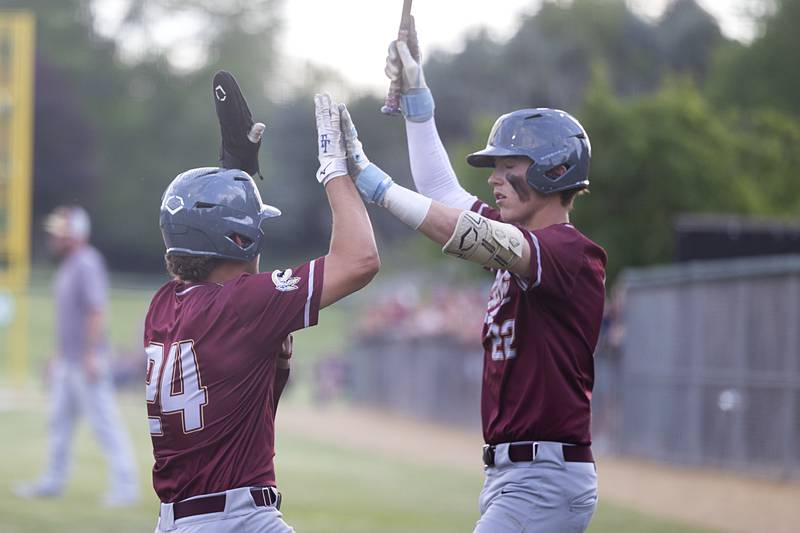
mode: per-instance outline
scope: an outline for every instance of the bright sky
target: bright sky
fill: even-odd
[[[286,56],[328,67],[346,77],[350,85],[380,93],[385,92],[388,83],[383,73],[388,44],[397,34],[403,0],[337,0],[331,3],[314,0],[288,0],[285,7],[285,40],[282,44]],[[481,26],[487,26],[493,36],[500,38],[512,35],[521,11],[534,12],[539,6],[539,0],[417,0],[413,5],[412,12],[415,18],[422,53],[435,49],[456,50],[466,34]],[[329,6],[320,11],[321,5],[335,6],[335,20],[330,15]]]
[[[287,0],[285,6],[285,33],[282,47],[291,64],[298,65],[306,61],[332,69],[346,78],[349,85],[380,94],[385,93],[387,81],[383,74],[387,46],[397,32],[402,5],[402,0],[336,0],[332,2],[316,0]],[[422,52],[438,49],[457,51],[466,35],[482,26],[487,28],[491,36],[500,40],[513,36],[522,15],[536,12],[541,0],[416,0],[413,7]],[[719,19],[724,32],[730,37],[745,40],[752,36],[753,29],[746,16],[746,10],[759,2],[752,0],[699,0],[699,4]],[[670,0],[628,0],[629,5],[647,17],[657,17]]]
[[[340,95],[345,84],[358,90],[384,94],[387,83],[383,71],[387,45],[396,36],[402,5],[402,0],[284,0],[284,33],[279,43],[285,58],[282,74],[272,79],[280,81],[270,87],[278,98],[290,96],[294,86],[304,81],[309,63],[337,73],[345,81],[338,87],[319,87]],[[493,38],[502,40],[513,35],[522,15],[536,12],[542,0],[417,0],[413,6],[423,56],[435,49],[457,52],[466,35],[484,26]],[[764,5],[764,0],[698,0],[699,4],[716,16],[727,36],[745,41],[752,37],[754,28],[748,15]],[[100,33],[114,36],[122,6],[131,0],[94,0]],[[179,18],[166,21],[151,33],[155,39],[190,40],[192,20]],[[658,17],[670,0],[626,0],[634,9],[646,17]],[[202,59],[194,48],[187,46],[172,58],[174,62],[188,67]],[[123,42],[123,52],[134,57],[143,43],[134,36]]]

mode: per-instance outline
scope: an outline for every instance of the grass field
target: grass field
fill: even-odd
[[[285,496],[284,510],[287,521],[301,532],[337,533],[398,532],[470,532],[477,517],[476,503],[482,480],[481,470],[434,468],[341,447],[325,441],[324,437],[313,440],[290,434],[278,436],[277,468],[281,489]],[[10,491],[13,481],[29,479],[41,471],[46,450],[46,437],[43,404],[38,401],[30,407],[0,413],[0,423],[5,437],[0,443],[0,533],[84,532],[89,533],[111,531],[118,533],[153,530],[158,507],[148,481],[151,457],[143,408],[135,394],[129,392],[120,396],[126,423],[135,443],[142,482],[142,502],[134,508],[107,509],[98,504],[107,487],[105,476],[106,468],[100,451],[85,426],[79,433],[75,452],[74,475],[65,495],[59,499],[28,502],[16,499]],[[602,501],[590,530],[594,533],[617,532],[699,532],[703,530],[655,519]]]
[[[470,532],[477,517],[477,499],[482,481],[481,470],[435,467],[345,447],[321,434],[318,439],[286,432],[278,436],[277,468],[281,490],[285,495],[284,513],[288,522],[301,532]],[[46,450],[46,403],[38,392],[27,396],[31,400],[0,412],[0,426],[4,438],[0,440],[0,533],[35,532],[127,532],[153,530],[158,507],[148,479],[152,460],[143,403],[137,391],[127,391],[120,397],[126,424],[135,443],[141,478],[142,503],[133,508],[107,510],[98,503],[107,488],[103,456],[84,426],[76,441],[73,479],[62,499],[28,502],[15,498],[11,492],[13,482],[33,478],[43,469]],[[344,344],[349,311],[346,307],[324,311],[321,326],[297,335],[296,377],[307,376],[308,361],[327,351],[340,349]],[[601,500],[601,504],[590,529],[593,533],[616,532],[697,532],[706,531],[655,518]],[[149,290],[114,290],[113,295],[112,337],[115,345],[128,350],[137,345]],[[32,292],[31,372],[33,377],[52,348],[52,317],[47,290],[41,289]],[[306,401],[302,382],[286,400],[288,405]],[[39,379],[31,379],[39,387]]]

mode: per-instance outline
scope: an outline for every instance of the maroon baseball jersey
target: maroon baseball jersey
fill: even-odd
[[[491,291],[483,328],[484,363],[481,406],[484,439],[489,444],[519,441],[552,441],[583,445],[590,445],[591,399],[594,376],[593,354],[599,334],[605,298],[605,251],[569,224],[558,224],[532,231],[519,227],[528,242],[531,252],[531,279],[522,279],[504,270],[496,271],[496,278]],[[472,209],[489,219],[500,220],[500,212],[477,201]]]
[[[168,504],[193,496],[249,486],[274,486],[274,387],[277,359],[282,343],[288,333],[317,324],[325,259],[319,258],[296,269],[254,275],[244,274],[224,284],[168,282],[154,296],[145,320],[144,343],[148,359],[146,381],[148,418],[154,453],[153,483],[160,500]]]

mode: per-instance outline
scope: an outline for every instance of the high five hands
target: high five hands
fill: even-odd
[[[344,104],[333,102],[330,95],[323,93],[315,96],[317,126],[318,154],[320,165],[317,175],[318,181],[324,185],[334,178],[343,175],[350,175],[365,202],[381,204],[386,191],[393,183],[392,179],[375,165],[370,162],[365,153],[357,131],[349,112]]]

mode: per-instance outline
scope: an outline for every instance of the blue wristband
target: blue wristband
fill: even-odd
[[[433,117],[435,106],[431,91],[427,88],[420,88],[418,89],[411,89],[408,93],[401,96],[401,108],[405,117],[409,120],[415,122],[424,122]]]
[[[381,205],[387,190],[394,183],[391,177],[374,164],[370,163],[358,176],[355,183],[358,190],[364,200],[371,203],[375,203]]]

